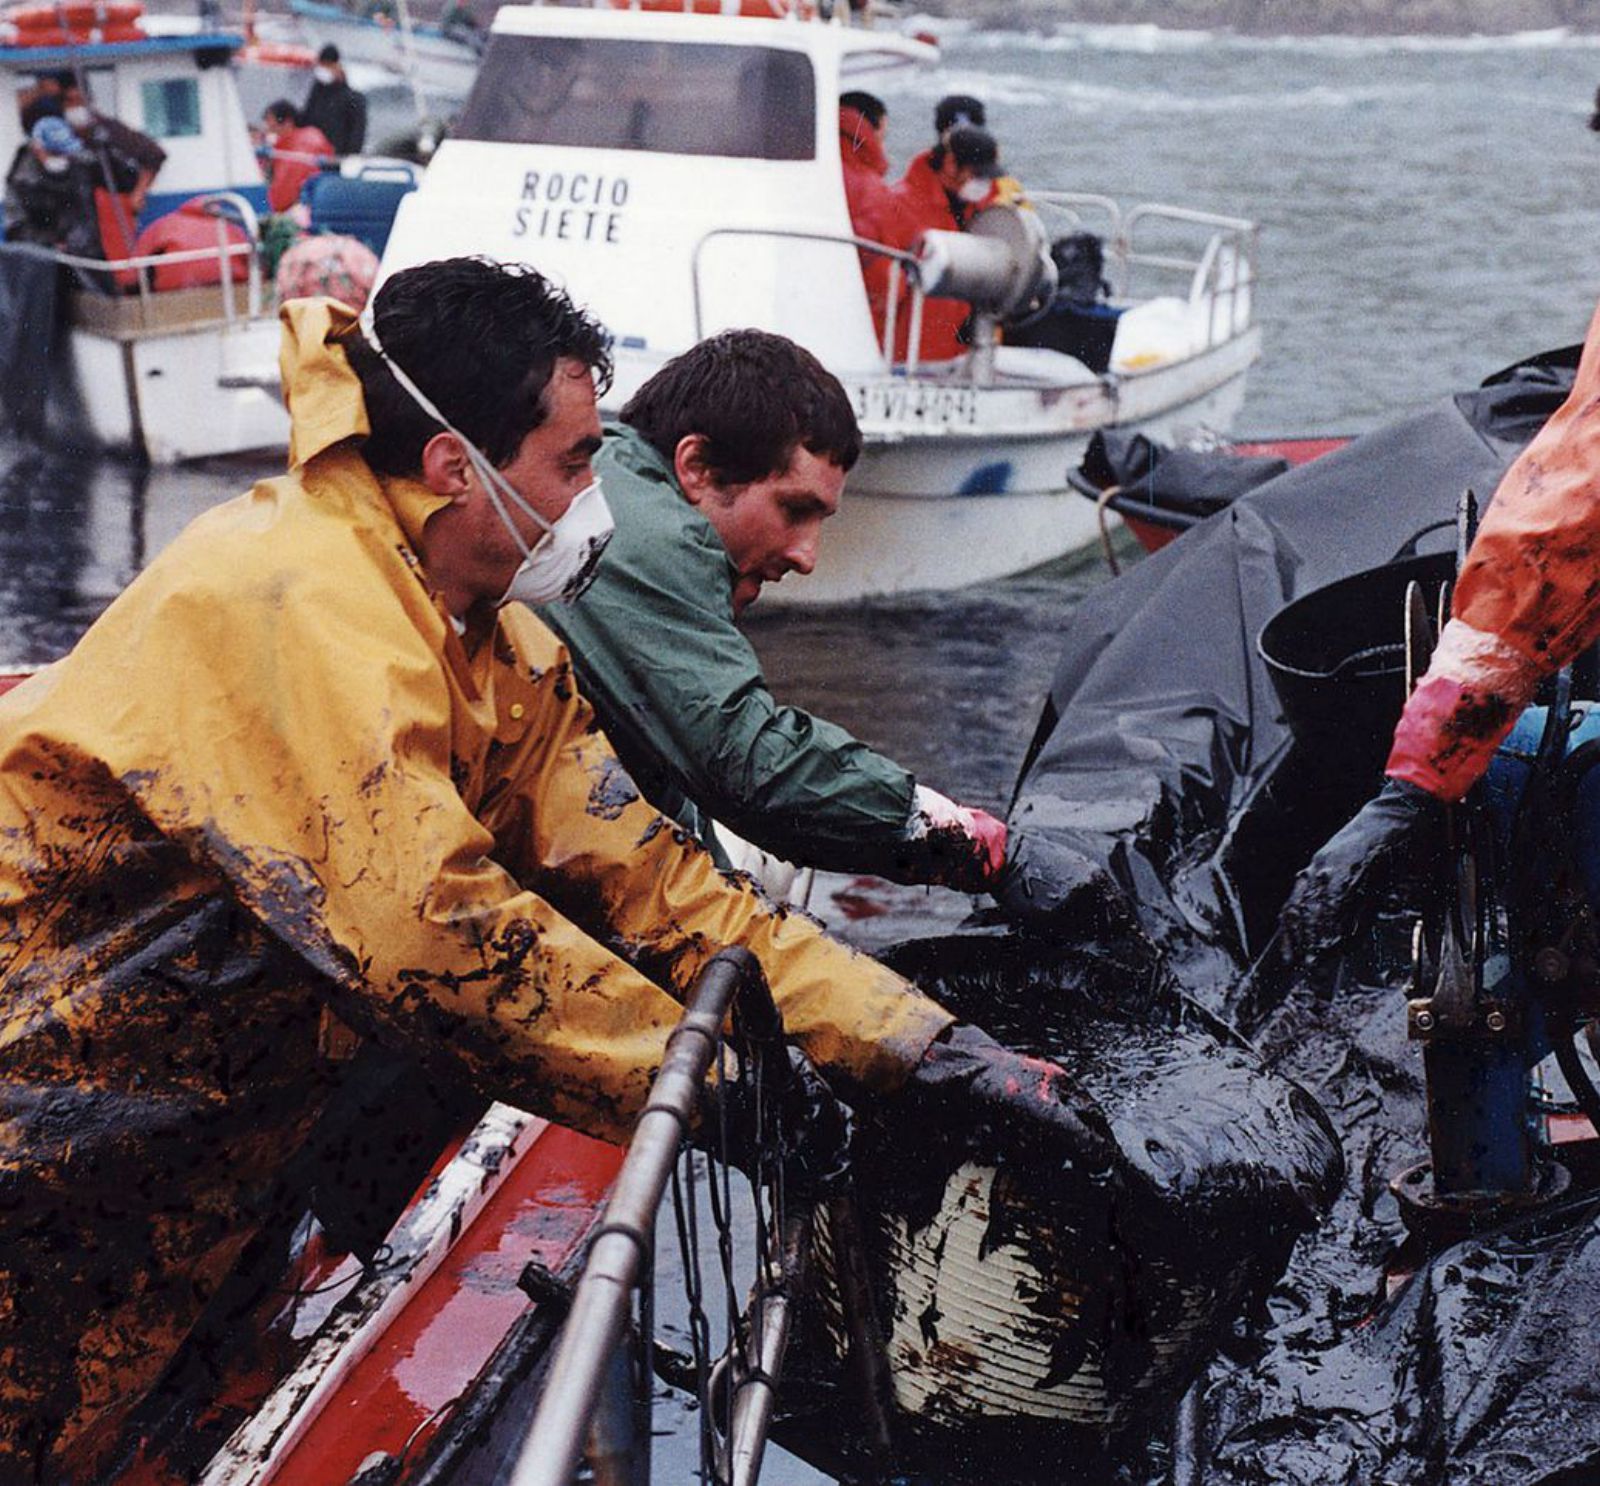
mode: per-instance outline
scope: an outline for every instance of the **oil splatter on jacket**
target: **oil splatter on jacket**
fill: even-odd
[[[1403,710],[1386,771],[1444,800],[1459,800],[1485,772],[1494,752],[1544,679],[1600,637],[1600,310],[1589,328],[1574,384],[1569,396],[1504,475],[1468,553],[1453,594],[1452,610],[1428,669]]]
[[[302,1139],[361,1037],[407,1049],[447,1077],[608,1139],[626,1137],[692,977],[720,946],[745,944],[763,963],[791,1032],[815,1061],[865,1088],[894,1088],[950,1017],[895,976],[720,876],[707,856],[641,801],[577,692],[560,643],[523,607],[476,614],[460,637],[423,578],[414,544],[437,499],[420,484],[375,479],[350,440],[367,430],[357,382],[330,336],[350,321],[331,301],[301,301],[285,310],[284,380],[293,414],[292,471],[197,519],[112,605],[67,657],[0,699],[0,1480],[26,1479],[38,1460],[83,1480],[248,1240],[273,1177]]]

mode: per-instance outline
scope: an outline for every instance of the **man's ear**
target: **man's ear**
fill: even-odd
[[[447,432],[440,432],[432,437],[424,447],[421,458],[421,481],[436,494],[450,498],[453,503],[462,504],[471,491],[471,465],[458,438]]]
[[[717,491],[718,487],[706,458],[707,437],[700,434],[689,434],[680,439],[674,451],[673,465],[675,477],[687,500],[693,505],[699,505]]]

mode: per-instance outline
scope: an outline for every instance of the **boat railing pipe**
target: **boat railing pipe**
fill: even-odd
[[[722,237],[756,237],[815,242],[848,247],[891,260],[891,273],[883,339],[881,347],[885,370],[893,370],[896,320],[901,273],[905,274],[912,284],[911,329],[906,367],[906,375],[915,375],[924,296],[913,271],[917,260],[913,254],[872,240],[850,234],[832,234],[798,229],[751,227],[713,228],[697,241],[691,257],[691,282],[694,337],[697,344],[705,335],[701,283],[702,255],[711,240]]]
[[[217,219],[218,246],[147,254],[111,260],[57,252],[54,256],[59,264],[90,274],[135,271],[144,322],[149,327],[154,293],[145,270],[157,267],[216,261],[219,266],[219,290],[224,321],[236,320],[232,278],[226,267],[228,261],[244,255],[248,260],[247,315],[254,319],[262,313],[263,293],[258,246],[259,238],[258,219],[248,200],[234,192],[217,192],[194,198]],[[227,238],[227,214],[232,211],[249,241],[235,242]]]
[[[625,1342],[634,1296],[652,1252],[656,1217],[708,1073],[721,1045],[722,1029],[738,992],[742,1014],[761,1023],[778,1017],[755,960],[743,951],[724,951],[711,960],[698,979],[682,1019],[672,1033],[577,1286],[536,1415],[507,1480],[511,1486],[570,1486],[610,1372],[615,1380],[615,1355]],[[771,1410],[753,1399],[746,1409],[764,1415]],[[606,1407],[615,1415],[614,1397]]]
[[[1210,237],[1192,276],[1189,297],[1191,305],[1207,307],[1207,346],[1216,344],[1216,309],[1226,301],[1227,339],[1248,327],[1250,311],[1249,291],[1254,282],[1257,230],[1252,226],[1244,233],[1230,229],[1216,232]]]
[[[1122,232],[1122,210],[1120,204],[1113,198],[1099,194],[1050,190],[1036,190],[1030,187],[1026,191],[1027,200],[1036,206],[1044,206],[1068,219],[1069,224],[1076,227],[1084,225],[1084,212],[1093,211],[1106,218],[1106,223],[1100,230],[1105,237],[1113,239]]]
[[[1250,291],[1254,283],[1259,228],[1249,219],[1150,202],[1129,209],[1112,250],[1125,275],[1121,287],[1126,293],[1134,266],[1188,276],[1188,302],[1207,306],[1206,343],[1208,347],[1218,342],[1217,309],[1225,300],[1226,340],[1247,330],[1251,315]],[[1198,257],[1137,248],[1136,234],[1151,221],[1212,228]]]

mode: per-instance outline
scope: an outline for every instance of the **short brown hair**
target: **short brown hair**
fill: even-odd
[[[727,331],[709,338],[670,361],[637,391],[620,416],[670,462],[684,436],[703,436],[706,464],[718,485],[745,485],[782,472],[789,466],[798,445],[848,471],[861,455],[861,437],[849,399],[839,381],[809,352],[781,335],[753,329]]]

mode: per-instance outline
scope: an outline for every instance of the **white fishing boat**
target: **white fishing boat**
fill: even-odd
[[[772,0],[698,0],[693,10],[503,6],[494,22],[476,88],[417,192],[401,205],[383,271],[462,252],[530,263],[561,281],[614,332],[618,375],[604,405],[614,412],[663,361],[719,328],[754,325],[787,334],[810,348],[849,388],[867,443],[839,516],[829,523],[817,572],[775,588],[769,602],[815,602],[981,581],[1039,564],[1096,539],[1096,517],[1066,486],[1090,433],[1108,425],[1147,427],[1169,441],[1225,427],[1242,402],[1245,373],[1260,351],[1252,310],[1256,228],[1245,220],[1149,204],[1123,212],[1110,199],[1028,188],[1036,211],[1016,214],[955,244],[897,257],[916,288],[908,311],[915,325],[928,290],[969,298],[980,310],[972,352],[937,364],[893,359],[894,326],[874,327],[846,201],[834,99],[864,76],[932,62],[935,49],[904,34],[849,25]],[[1092,225],[1104,233],[1120,317],[1104,371],[1062,351],[1006,345],[993,285],[1009,283],[1008,310],[1049,294],[1048,232]],[[986,264],[969,262],[972,236],[988,236]]]
[[[420,98],[433,108],[458,104],[469,92],[478,71],[482,37],[469,29],[410,22],[408,16],[359,15],[325,0],[291,0],[291,10],[312,50],[330,44],[337,46],[345,66],[364,64],[406,78]]]
[[[12,7],[0,53],[0,68],[15,96],[48,73],[73,72],[93,107],[156,138],[168,156],[140,213],[108,191],[98,192],[105,262],[21,244],[0,244],[0,279],[7,294],[29,303],[38,331],[4,368],[5,399],[12,406],[35,397],[39,428],[146,455],[157,464],[287,443],[288,418],[274,387],[262,384],[261,367],[274,365],[279,332],[258,255],[257,213],[266,211],[266,190],[228,61],[244,39],[226,32],[147,36],[137,4]],[[16,106],[0,109],[0,159],[11,161],[24,142]],[[145,230],[165,220],[159,251],[136,251]],[[43,304],[58,294],[65,300],[58,312]]]

